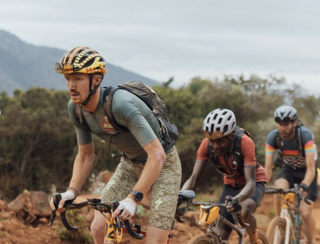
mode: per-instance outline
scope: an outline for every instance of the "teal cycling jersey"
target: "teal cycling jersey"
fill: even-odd
[[[92,132],[102,140],[108,143],[108,147],[112,145],[116,146],[120,152],[130,159],[141,162],[145,162],[147,158],[147,155],[143,148],[143,147],[157,138],[163,144],[161,131],[159,122],[150,109],[143,101],[133,94],[124,90],[117,90],[114,94],[112,104],[112,112],[117,122],[128,129],[130,131],[123,131],[121,130],[117,133],[108,120],[104,110],[104,105],[103,96],[104,88],[101,88],[100,95],[100,99],[97,107],[94,112],[89,112],[82,108],[84,118],[89,126],[91,131],[87,130],[80,124],[76,118],[74,110],[75,106],[70,99],[68,107],[70,117],[76,129],[78,144],[85,145],[92,142]]]

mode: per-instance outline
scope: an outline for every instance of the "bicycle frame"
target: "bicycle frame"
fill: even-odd
[[[280,214],[280,218],[284,219],[286,224],[285,229],[285,244],[289,244],[291,239],[293,244],[299,244],[301,227],[304,224],[300,216],[299,207],[300,209],[300,202],[302,198],[307,204],[311,204],[303,195],[299,189],[299,185],[295,184],[293,189],[286,189],[288,190],[272,188],[265,192],[271,194],[275,193],[279,193],[283,195],[283,202]],[[277,225],[276,227],[273,242],[276,243],[280,231]]]
[[[244,244],[243,240],[245,232],[245,228],[244,227],[248,225],[241,220],[240,216],[237,216],[233,211],[232,216],[235,222],[235,224],[232,223],[223,217],[220,213],[220,207],[226,207],[227,205],[226,203],[204,202],[193,202],[194,206],[200,205],[201,211],[199,223],[206,224],[207,226],[207,231],[206,235],[211,236],[212,238],[216,237],[219,244],[220,243],[226,243],[226,240],[222,240],[220,233],[220,231],[218,225],[220,222],[225,224],[237,232],[239,239],[238,244]],[[201,206],[204,205],[206,206]]]
[[[299,224],[300,226],[300,215],[297,207],[294,206],[294,202],[290,201],[293,197],[297,198],[296,196],[292,196],[295,194],[293,193],[288,193],[288,194],[284,196],[284,201],[281,210],[280,217],[284,219],[285,219],[286,224],[285,237],[285,244],[289,244],[290,239],[292,238],[293,240],[293,244],[297,244],[295,233],[293,226],[292,220],[294,214],[294,224],[298,226]],[[277,226],[275,233],[274,240],[273,239],[274,243],[278,237],[279,233],[279,230]],[[299,202],[299,198],[294,200],[298,201],[297,205]],[[292,233],[292,237],[290,237],[290,232]]]

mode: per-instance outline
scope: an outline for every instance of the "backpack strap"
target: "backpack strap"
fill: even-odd
[[[276,138],[276,142],[275,146],[276,144],[276,149],[279,149],[282,153],[282,142],[280,136],[279,130],[278,130]]]
[[[82,126],[84,129],[89,131],[92,132],[92,131],[89,126],[83,114],[82,107],[79,105],[74,105],[74,113],[77,120]]]
[[[299,154],[301,157],[305,157],[305,153],[304,148],[302,145],[301,131],[301,127],[299,124],[297,127],[297,139],[299,147],[298,150],[299,150]]]
[[[108,87],[104,87],[105,89],[104,93],[103,93],[104,109],[106,115],[111,125],[118,131],[122,130],[123,131],[127,131],[129,130],[125,127],[119,124],[114,117],[112,111],[112,105],[114,92],[120,88],[115,88],[110,86]]]
[[[233,164],[237,164],[237,168],[238,172],[242,175],[244,175],[244,163],[243,156],[241,150],[241,140],[244,133],[245,133],[244,130],[237,126],[236,129],[234,136],[233,143],[232,153],[233,157]]]

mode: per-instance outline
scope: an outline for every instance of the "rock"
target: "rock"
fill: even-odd
[[[40,218],[39,220],[39,224],[47,225],[49,222],[49,220],[48,219],[43,217],[44,218]]]
[[[38,219],[42,217],[49,217],[51,213],[51,210],[49,202],[46,193],[42,191],[34,191],[28,192],[30,191],[26,190],[21,194],[14,200],[8,205],[8,209],[15,211],[18,218],[24,219],[27,224],[36,224]]]

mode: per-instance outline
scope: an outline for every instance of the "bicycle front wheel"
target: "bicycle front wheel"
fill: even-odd
[[[258,233],[258,240],[260,240],[260,243],[263,244],[269,244],[267,236],[262,231],[258,230],[257,235]],[[245,244],[249,244],[251,243],[250,240],[249,236],[247,236],[244,241]]]
[[[218,243],[211,238],[205,235],[197,235],[195,236],[191,239],[190,240],[187,244],[214,244]]]
[[[278,217],[274,219],[273,219],[269,225],[267,231],[267,238],[270,244],[283,244],[285,243],[286,233],[286,223],[285,219]],[[289,237],[289,244],[292,244],[292,240],[290,236],[290,233],[287,233]]]

